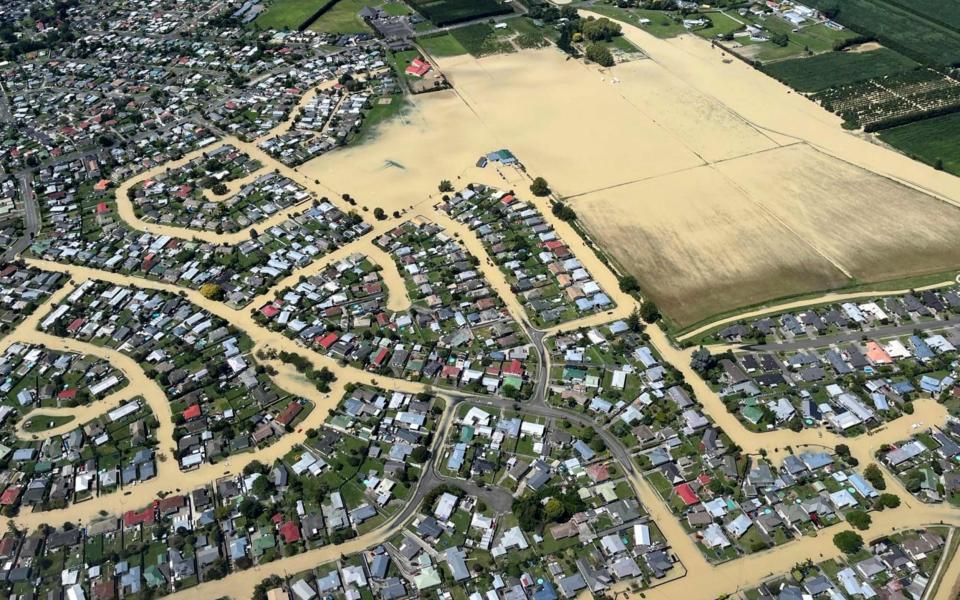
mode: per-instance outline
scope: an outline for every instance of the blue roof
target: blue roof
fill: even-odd
[[[594,451],[585,443],[581,440],[578,439],[573,445],[574,449],[578,452],[583,460],[588,461],[592,459],[595,455]]]
[[[927,343],[917,336],[913,335],[908,339],[914,348],[916,357],[919,359],[928,359],[934,357],[934,353]]]
[[[542,588],[533,594],[533,600],[557,600],[557,595],[553,585],[548,579],[542,583]]]
[[[629,329],[628,325],[624,321],[620,320],[610,324],[609,328],[612,334],[616,334],[624,332]]]
[[[904,380],[891,384],[892,389],[901,395],[912,392],[915,390],[914,386],[908,381]]]
[[[592,298],[592,302],[597,306],[606,306],[612,303],[610,299],[605,293],[597,293]]]
[[[871,397],[877,410],[888,410],[889,406],[888,402],[885,396],[881,393],[876,392],[871,394]]]
[[[873,497],[878,494],[874,487],[870,484],[858,473],[853,473],[848,479],[860,495],[867,497]]]

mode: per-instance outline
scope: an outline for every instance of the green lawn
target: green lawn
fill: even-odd
[[[390,14],[395,15],[411,14],[413,11],[405,4],[399,1],[377,0],[340,0],[333,7],[310,26],[311,30],[335,33],[351,33],[370,32],[371,30],[358,14],[364,7],[378,7]]]
[[[262,29],[295,29],[322,6],[326,0],[276,0],[253,22]]]
[[[687,32],[682,23],[677,13],[661,11],[637,9],[622,9],[617,7],[604,5],[593,5],[589,9],[610,18],[628,23],[639,27],[653,35],[660,38],[670,38]],[[650,23],[641,23],[645,18]]]
[[[468,53],[458,40],[448,33],[419,38],[417,42],[424,51],[431,56],[438,57],[444,57],[462,55]]]
[[[803,27],[796,33],[793,25],[777,17],[772,16],[756,23],[769,32],[786,34],[788,41],[786,46],[780,46],[768,41],[756,43],[749,42],[749,38],[738,38],[742,43],[757,46],[757,52],[753,57],[763,62],[772,61],[804,56],[809,52],[816,54],[833,51],[835,42],[853,37],[855,33],[847,29],[837,30],[818,23]]]
[[[73,415],[55,416],[39,414],[29,415],[29,421],[24,427],[25,431],[31,433],[37,433],[46,431],[60,426],[73,421],[75,417]]]
[[[960,113],[955,113],[881,131],[879,135],[880,139],[907,155],[933,166],[940,160],[944,170],[960,177],[960,145],[957,141],[960,137]]]

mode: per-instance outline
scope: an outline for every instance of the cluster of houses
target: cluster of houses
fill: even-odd
[[[399,316],[403,323],[412,324],[423,340],[432,342],[430,368],[424,375],[444,385],[464,387],[476,391],[516,393],[529,381],[527,362],[532,360],[527,343],[518,325],[508,314],[501,299],[477,267],[478,259],[470,254],[440,226],[425,220],[406,222],[378,237],[374,243],[392,256],[410,294],[414,307],[409,314]]]
[[[517,199],[513,193],[481,185],[471,185],[445,200],[439,207],[457,220],[468,225],[479,237],[490,255],[505,273],[513,291],[521,299],[534,322],[541,324],[564,322],[595,311],[610,309],[615,305],[535,206]]]
[[[453,385],[477,383],[492,391],[504,387],[519,390],[527,380],[525,348],[490,349],[482,341],[491,338],[481,333],[451,345],[452,321],[462,322],[463,332],[471,332],[466,317],[461,313],[447,315],[425,309],[394,312],[386,310],[385,299],[389,292],[380,278],[378,267],[361,254],[354,254],[278,293],[277,298],[259,307],[257,317],[262,322],[316,351],[361,368],[395,377]],[[507,318],[498,315],[502,322],[494,329],[516,335]],[[478,370],[478,376],[460,374],[471,367]],[[490,327],[490,323],[478,323],[478,331]],[[520,342],[515,336],[511,346]]]
[[[331,89],[322,90],[303,106],[292,128],[287,132],[265,139],[258,146],[288,166],[295,166],[346,144],[361,128],[366,113],[379,101],[392,101],[390,95],[398,92],[392,72],[387,64],[380,60],[370,65],[370,70],[362,80],[353,80],[347,85],[337,84]]]
[[[716,339],[728,342],[737,342],[764,339],[768,341],[788,341],[854,332],[867,332],[882,327],[929,323],[934,320],[944,319],[960,308],[960,289],[950,288],[882,297],[863,302],[846,302],[818,307],[795,313],[786,313],[773,317],[765,317],[724,327],[716,332]]]
[[[246,335],[236,332],[229,324],[176,295],[117,286],[88,280],[79,286],[41,321],[40,329],[80,340],[108,346],[133,357],[141,363],[147,374],[159,384],[170,401],[177,425],[175,430],[176,458],[184,470],[268,443],[285,434],[288,428],[308,413],[311,405],[303,399],[294,398],[275,386],[267,375],[257,371],[257,364],[249,353],[250,342]]]
[[[370,228],[356,213],[345,213],[328,202],[315,201],[313,205],[241,243],[233,245],[209,243],[133,230],[117,216],[108,181],[99,179],[98,162],[78,160],[47,167],[39,172],[36,181],[38,199],[44,212],[45,229],[31,247],[31,253],[41,258],[155,279],[198,289],[205,284],[216,284],[222,292],[223,299],[233,306],[243,306],[283,276],[347,242],[365,234]],[[293,203],[306,196],[306,189],[276,174],[258,179],[245,193],[285,198],[280,203]]]
[[[288,119],[302,97],[309,89],[330,81],[353,81],[370,90],[380,90],[380,84],[392,79],[383,49],[379,45],[367,44],[338,48],[333,51],[320,51],[319,45],[305,53],[308,57],[287,68],[264,77],[250,85],[233,90],[206,115],[209,119],[227,132],[247,141],[252,141],[264,136]],[[340,128],[338,124],[324,140],[337,139]],[[289,55],[296,50],[289,46],[276,51]],[[351,113],[332,111],[347,120]],[[349,94],[349,85],[342,91]],[[351,107],[349,99],[346,104]]]
[[[153,448],[158,424],[145,403],[133,392],[99,417],[85,423],[76,422],[66,433],[36,439],[29,433],[62,423],[43,415],[43,408],[66,409],[106,398],[127,388],[127,379],[104,359],[54,350],[34,345],[13,343],[0,356],[0,391],[6,400],[0,406],[0,462],[3,466],[0,476],[0,507],[8,516],[26,507],[36,510],[62,508],[71,502],[80,501],[152,478],[157,474]]]
[[[14,263],[0,264],[0,331],[4,331],[14,327],[27,316],[34,312],[38,306],[65,282],[66,276],[60,273],[53,273]]]
[[[818,564],[808,561],[799,565],[790,577],[779,576],[767,581],[759,587],[746,592],[746,596],[760,600],[803,600],[807,598],[828,598],[838,600],[879,598],[885,600],[919,600],[927,595],[932,576],[944,550],[944,530],[939,527],[894,534],[870,543],[867,558],[850,558],[834,559]]]
[[[695,537],[700,548],[711,561],[724,561],[745,553],[758,552],[803,535],[812,534],[843,519],[846,512],[853,510],[871,510],[880,493],[859,473],[845,466],[830,453],[809,451],[787,456],[778,469],[764,459],[751,461],[742,480],[735,471],[722,467],[716,470],[704,470],[694,477],[682,472],[671,462],[656,467],[648,476],[682,520],[684,525]]]
[[[748,352],[725,356],[707,376],[731,410],[737,413],[743,422],[756,429],[793,428],[826,426],[835,431],[850,435],[869,429],[911,410],[911,400],[918,397],[941,397],[954,389],[956,344],[960,344],[960,330],[950,328],[938,333],[922,332],[890,338],[834,343],[824,347],[779,353],[774,345],[770,351]]]
[[[232,195],[226,196],[229,191],[226,183],[247,177],[264,166],[229,144],[208,151],[180,166],[136,184],[130,192],[132,204],[138,217],[146,221],[208,231],[233,232],[263,220],[284,208],[307,200],[310,195],[301,187],[276,173],[267,173],[249,183]]]
[[[890,468],[902,481],[907,490],[925,502],[960,502],[960,472],[957,468],[957,461],[960,456],[960,424],[955,417],[950,417],[942,427],[934,427],[917,433],[911,438],[883,448],[878,454],[879,459]]]

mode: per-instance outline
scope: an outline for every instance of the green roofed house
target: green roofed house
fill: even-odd
[[[165,585],[166,581],[163,575],[156,565],[149,565],[144,571],[144,577],[149,588],[157,588],[163,585]]]
[[[749,422],[755,425],[759,423],[763,416],[762,410],[755,405],[747,405],[742,408],[741,411],[742,416]]]
[[[421,591],[441,584],[441,577],[435,566],[430,566],[421,570],[420,574],[419,574],[414,577],[414,581],[417,589]]]
[[[470,426],[464,426],[461,431],[460,436],[460,442],[469,443],[473,439],[475,432],[474,427]]]
[[[568,381],[574,380],[575,381],[583,381],[587,375],[587,371],[583,369],[571,367],[564,367],[562,375],[563,380]]]
[[[262,556],[266,551],[275,547],[276,545],[276,541],[274,535],[266,530],[261,530],[259,536],[252,540],[252,552],[255,557]]]
[[[503,387],[510,387],[516,389],[520,389],[522,386],[523,378],[517,375],[509,374],[504,376],[503,381]]]

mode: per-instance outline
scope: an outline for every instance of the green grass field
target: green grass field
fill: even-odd
[[[590,10],[611,18],[631,24],[641,28],[653,35],[660,38],[669,38],[687,32],[682,23],[676,13],[660,11],[637,9],[622,9],[617,7],[597,4],[590,7]],[[640,21],[647,18],[650,22],[645,24]]]
[[[757,47],[756,53],[748,55],[762,62],[772,61],[804,56],[809,52],[815,54],[833,51],[835,42],[857,36],[850,29],[838,30],[826,26],[822,24],[815,24],[802,27],[797,33],[793,31],[794,27],[789,23],[777,17],[772,16],[754,22],[771,33],[781,33],[787,35],[788,41],[787,46],[779,46],[771,42],[751,42],[748,37],[738,40],[747,45]]]
[[[942,163],[943,169],[960,177],[960,145],[957,141],[960,137],[960,113],[955,113],[881,131],[879,135],[880,139],[907,155],[934,166],[939,158]]]
[[[445,33],[426,37],[418,38],[417,42],[423,49],[428,54],[435,57],[442,57],[455,56],[467,54],[467,50],[460,44],[460,42],[449,33]]]
[[[503,39],[508,34],[507,30],[497,30],[485,23],[479,23],[464,27],[458,28],[451,31],[451,35],[472,55],[476,57],[503,52],[510,52],[514,47]]]
[[[807,58],[800,58],[773,63],[763,67],[764,72],[801,92],[815,92],[835,86],[900,72],[916,67],[917,63],[889,49],[882,48],[860,53],[848,52],[831,52]]]
[[[916,60],[932,64],[954,64],[960,62],[960,31],[946,27],[914,11],[898,7],[908,5],[887,0],[811,0],[810,5],[821,10],[836,11],[834,20],[862,34],[875,36],[884,45],[908,55]],[[938,12],[944,10],[949,14],[954,15],[960,12],[955,2],[937,2],[927,1],[922,4]],[[909,6],[915,6],[914,0],[910,0]]]
[[[260,29],[295,29],[322,6],[326,0],[275,0],[254,22]]]
[[[39,414],[29,416],[29,424],[24,426],[24,430],[30,433],[36,433],[43,432],[61,426],[74,420],[74,416],[70,415],[62,416],[56,416]]]
[[[311,30],[333,33],[353,33],[370,32],[371,30],[358,14],[363,8],[368,7],[380,8],[392,15],[412,14],[412,10],[400,1],[370,0],[338,0],[340,1],[310,26]]]

